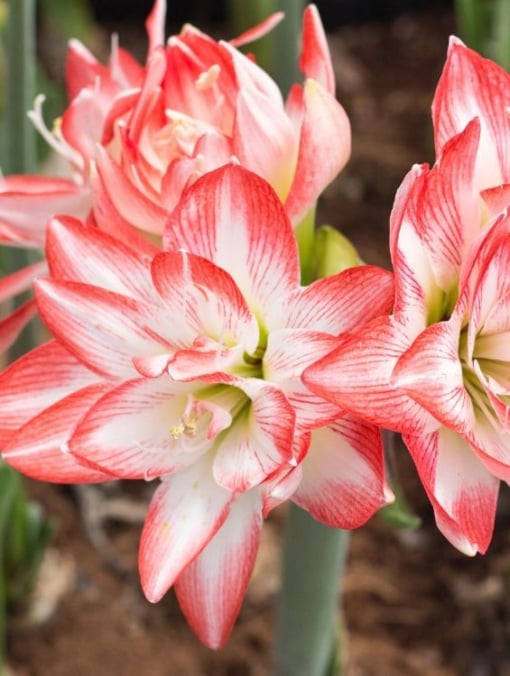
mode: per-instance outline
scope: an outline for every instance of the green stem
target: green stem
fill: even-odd
[[[295,228],[295,233],[298,245],[301,271],[301,281],[302,285],[309,285],[315,278],[315,213],[315,205],[308,212],[303,219]]]
[[[491,57],[495,59],[501,66],[507,70],[510,68],[510,5],[508,0],[499,0],[495,3],[493,18],[493,36],[494,42]]]
[[[228,4],[230,20],[234,32],[238,34],[264,20],[273,12],[280,11],[285,12],[285,19],[270,33],[252,45],[248,45],[248,50],[256,55],[257,62],[264,70],[268,71],[278,84],[285,97],[293,83],[302,81],[298,65],[300,42],[301,23],[304,6],[304,0],[257,0],[251,3],[244,0],[229,0]]]
[[[349,538],[349,532],[330,528],[312,519],[309,514],[290,503],[285,535],[282,572],[282,583],[277,616],[275,665],[274,676],[326,676],[332,673],[333,665],[339,664],[337,619],[340,582],[345,561]]]
[[[7,541],[7,533],[9,526],[9,521],[12,511],[12,507],[17,493],[20,489],[21,485],[20,477],[12,470],[4,465],[0,467],[1,477],[0,483],[2,490],[0,497],[0,675],[4,666],[6,654],[6,634],[5,636],[7,613],[7,571],[5,568],[7,558],[5,548]]]
[[[3,109],[3,137],[1,167],[4,173],[26,173],[34,171],[36,162],[35,134],[26,112],[32,107],[35,85],[35,0],[11,0],[8,4],[8,19],[5,34],[5,105]],[[0,668],[3,672],[6,646],[7,578],[5,545],[8,523],[15,494],[20,490],[21,484],[20,478],[14,471],[6,469],[2,500],[0,506]],[[3,252],[4,273],[14,272],[29,263],[28,252],[5,248]],[[26,332],[23,338],[24,344],[17,344],[11,358],[18,356],[33,346],[32,335]]]
[[[35,133],[32,125],[27,117],[27,111],[32,108],[35,89],[35,23],[34,0],[10,0],[9,5],[8,25],[6,35],[6,59],[7,63],[6,80],[6,102],[5,113],[6,155],[2,159],[2,169],[3,173],[28,173],[34,171],[36,162],[35,149]]]
[[[6,103],[3,123],[5,155],[2,159],[1,169],[4,174],[19,174],[35,172],[36,164],[36,153],[35,132],[26,112],[32,108],[35,88],[35,0],[11,0],[8,5],[8,21],[5,39],[6,49]],[[2,252],[3,273],[9,274],[34,262],[29,251],[7,247]],[[34,346],[36,341],[32,327],[27,327],[10,352],[11,361],[22,355]],[[21,304],[26,299],[20,298],[17,305]]]

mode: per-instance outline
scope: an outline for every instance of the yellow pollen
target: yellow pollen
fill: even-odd
[[[190,438],[194,437],[196,435],[198,423],[197,418],[195,414],[185,414],[181,417],[181,421],[179,424],[171,426],[169,432],[171,437],[175,440],[179,439],[183,436]]]

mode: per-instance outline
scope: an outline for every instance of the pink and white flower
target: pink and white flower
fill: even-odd
[[[47,249],[50,278],[36,281],[39,312],[56,339],[21,358],[0,376],[3,457],[9,464],[36,478],[53,481],[102,481],[110,478],[161,479],[149,509],[140,547],[140,575],[147,598],[156,602],[174,583],[183,612],[201,639],[213,648],[226,641],[241,604],[257,552],[263,517],[274,506],[290,496],[316,518],[334,527],[350,528],[360,525],[392,497],[385,483],[380,436],[376,428],[358,420],[308,391],[301,380],[301,372],[339,340],[338,336],[392,307],[392,274],[374,267],[358,267],[301,288],[297,249],[292,227],[277,195],[265,181],[241,167],[230,165],[205,175],[186,190],[165,231],[167,250],[151,257],[73,219],[54,219],[49,227]]]
[[[413,167],[397,193],[390,223],[390,246],[395,275],[396,296],[393,315],[377,319],[352,333],[350,339],[304,373],[304,381],[312,390],[370,422],[402,432],[435,511],[438,527],[454,545],[469,555],[487,550],[492,533],[499,482],[510,478],[510,443],[506,417],[510,347],[507,319],[509,260],[508,220],[509,130],[508,107],[510,96],[509,75],[452,38],[444,71],[437,89],[433,109],[438,158],[431,170],[427,165]]]
[[[190,25],[164,43],[165,0],[157,0],[147,22],[149,49],[144,68],[114,42],[108,66],[103,66],[77,40],[70,43],[66,71],[69,105],[50,133],[42,117],[42,97],[38,97],[31,118],[52,147],[65,159],[72,177],[7,176],[0,184],[0,243],[37,249],[45,245],[47,219],[59,213],[74,216],[151,252],[160,241],[168,214],[176,205],[184,189],[204,173],[235,160],[268,180],[285,203],[287,212],[295,226],[312,210],[320,193],[342,169],[350,154],[350,129],[346,114],[334,97],[334,75],[324,33],[316,7],[309,5],[304,12],[301,66],[305,76],[304,85],[295,84],[285,104],[275,82],[237,47],[261,36],[283,17],[278,13],[232,42],[217,42]]]

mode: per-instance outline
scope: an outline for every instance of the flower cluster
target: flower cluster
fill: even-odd
[[[345,165],[350,151],[349,122],[334,95],[334,74],[320,18],[312,4],[304,12],[301,62],[305,83],[294,85],[285,103],[272,79],[236,47],[263,34],[282,18],[277,14],[232,42],[216,42],[190,25],[164,43],[165,1],[157,0],[147,22],[149,45],[145,67],[114,45],[108,66],[100,65],[80,43],[71,43],[67,66],[69,106],[51,133],[43,123],[40,98],[31,114],[36,126],[69,164],[70,179],[6,176],[0,192],[0,240],[9,245],[44,248],[47,259],[0,281],[0,301],[34,286],[36,297],[0,322],[0,349],[5,349],[37,310],[53,337],[0,373],[0,441],[4,460],[36,479],[68,483],[133,479],[158,480],[141,537],[139,566],[146,598],[157,602],[173,585],[185,616],[203,642],[214,648],[225,644],[237,615],[256,557],[264,516],[288,498],[330,527],[349,529],[361,525],[393,497],[385,479],[380,427],[401,432],[434,509],[438,527],[455,546],[468,554],[486,551],[491,538],[499,483],[510,479],[510,76],[453,38],[433,104],[436,156],[434,166],[414,165],[398,190],[390,220],[390,247],[394,273],[363,264],[302,285],[296,230],[311,219],[318,196]]]
[[[114,479],[158,480],[141,537],[139,564],[142,585],[148,600],[158,601],[173,585],[183,612],[202,641],[219,648],[229,636],[253,568],[264,516],[288,498],[330,527],[357,528],[393,497],[385,479],[380,429],[312,392],[302,381],[303,370],[332,351],[350,333],[390,311],[394,300],[393,274],[372,266],[357,266],[302,286],[295,228],[312,213],[319,194],[344,166],[350,151],[349,123],[335,97],[332,65],[317,10],[309,5],[304,14],[301,66],[306,80],[292,89],[285,104],[273,80],[235,47],[262,34],[280,18],[274,16],[233,43],[217,42],[190,26],[163,43],[164,1],[157,0],[147,23],[150,50],[144,68],[115,45],[109,65],[101,66],[80,44],[71,43],[67,67],[69,106],[51,134],[43,124],[39,98],[31,118],[69,165],[72,178],[6,177],[0,195],[0,238],[11,245],[45,248],[46,260],[3,280],[4,298],[34,285],[36,299],[5,320],[3,348],[36,308],[53,338],[20,358],[0,375],[0,436],[3,459],[15,468],[36,479],[63,483],[102,482]]]
[[[43,96],[38,97],[30,117],[51,146],[60,154],[72,177],[6,176],[0,185],[0,243],[39,249],[45,245],[47,220],[56,213],[71,215],[154,254],[154,244],[159,248],[167,216],[175,208],[183,190],[201,175],[233,160],[269,181],[280,197],[293,224],[297,225],[313,208],[319,195],[344,166],[350,154],[350,129],[346,114],[334,97],[335,86],[330,54],[317,10],[311,5],[304,14],[301,62],[305,83],[294,85],[285,103],[273,79],[235,47],[262,36],[283,17],[277,14],[232,42],[217,42],[190,25],[164,43],[165,0],[157,0],[147,22],[149,45],[145,67],[140,66],[127,52],[114,44],[108,66],[101,65],[79,41],[71,41],[66,66],[67,89],[71,103],[50,132],[42,117]],[[34,277],[45,270],[40,264],[3,281],[4,293],[0,288],[0,300],[29,289]],[[37,309],[32,301],[21,315],[11,316],[1,333],[0,346],[4,350]]]
[[[437,160],[432,168],[425,165],[413,167],[397,193],[390,223],[390,247],[395,276],[395,303],[392,316],[379,318],[356,331],[343,344],[305,372],[304,379],[310,388],[329,400],[375,424],[401,432],[433,506],[438,527],[453,544],[468,555],[486,551],[491,539],[500,480],[510,481],[510,396],[510,320],[508,299],[510,292],[510,151],[510,75],[452,37],[445,66],[432,105]]]

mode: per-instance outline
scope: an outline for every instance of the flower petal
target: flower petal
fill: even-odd
[[[458,351],[460,329],[456,322],[450,321],[432,325],[420,334],[413,343],[399,359],[392,374],[391,381],[394,386],[408,394],[443,424],[462,434],[474,425],[474,414],[472,402],[463,382],[463,373]]]
[[[30,299],[24,303],[15,310],[0,320],[0,354],[8,350],[18,337],[21,332],[28,323],[37,313],[37,307],[35,299]]]
[[[486,552],[492,536],[499,484],[499,480],[487,471],[467,442],[454,432],[443,427],[438,431],[428,435],[413,436],[405,434],[403,438],[412,456],[425,489],[434,508],[437,526],[445,536],[454,546],[467,555]]]
[[[316,5],[310,4],[304,9],[303,20],[302,49],[300,57],[299,65],[306,78],[311,78],[318,82],[330,95],[335,96],[335,77],[333,66],[325,32]]]
[[[317,520],[333,528],[351,529],[361,526],[379,509],[385,504],[392,501],[393,497],[384,479],[384,469],[383,454],[380,432],[375,426],[367,424],[350,415],[346,415],[334,423],[313,431],[311,445],[302,465],[303,477],[291,499],[311,514]]]
[[[288,195],[295,171],[298,149],[298,137],[290,120],[282,106],[273,106],[271,100],[255,87],[241,89],[237,98],[236,112],[234,120],[233,139],[233,150],[243,166],[267,180],[272,186],[283,201]]]
[[[166,0],[155,0],[153,7],[145,23],[149,41],[149,55],[158,47],[164,45],[165,29],[166,7]]]
[[[213,464],[213,474],[218,484],[235,493],[242,493],[259,484],[280,468],[289,468],[293,460],[293,442],[295,418],[294,410],[281,390],[269,383],[252,379],[239,380],[237,386],[250,397],[251,403],[240,412],[223,436],[218,440],[216,454]]]
[[[227,641],[240,608],[251,575],[259,545],[262,526],[261,501],[259,491],[252,491],[240,496],[232,503],[228,517],[219,530],[194,561],[187,566],[175,582],[175,590],[181,608],[188,622],[203,643],[213,649],[221,648]]]
[[[476,117],[480,119],[482,130],[479,155],[478,180],[479,189],[484,189],[510,181],[510,153],[508,108],[510,104],[510,76],[499,66],[468,48],[456,37],[451,37],[446,63],[436,90],[432,109],[435,135],[436,152],[439,153],[447,141],[465,128],[469,121]]]
[[[298,224],[313,206],[321,193],[343,168],[348,161],[351,151],[351,137],[349,120],[342,106],[314,80],[310,79],[305,82],[303,96],[303,119],[301,127],[297,164],[291,189],[285,203],[285,208],[292,224]]]
[[[191,346],[197,337],[205,336],[217,342],[217,349],[234,346],[240,344],[249,352],[255,351],[258,343],[259,335],[257,323],[235,282],[229,274],[208,260],[181,251],[164,253],[155,257],[152,264],[152,275],[155,287],[165,304],[165,310],[169,315],[180,319],[172,331],[174,341],[185,347]]]
[[[165,478],[156,491],[150,505],[141,537],[139,552],[139,567],[142,587],[148,600],[152,602],[158,602],[194,558],[199,554],[218,531],[227,518],[233,497],[231,493],[216,484],[211,475],[210,459],[206,457],[186,470]]]
[[[40,314],[49,329],[70,352],[91,369],[105,376],[129,378],[138,375],[132,362],[134,356],[160,354],[169,344],[158,332],[158,328],[164,326],[161,309],[156,306],[89,285],[53,280],[37,280],[36,292]]]
[[[343,271],[339,274],[318,280],[308,286],[297,289],[273,305],[268,320],[269,329],[284,328],[304,329],[323,332],[335,335],[357,328],[376,317],[389,312],[393,304],[393,276],[390,272],[374,266],[357,266]]]
[[[338,406],[311,392],[303,383],[301,378],[303,370],[323,356],[330,353],[338,342],[335,337],[325,334],[308,330],[290,329],[283,329],[278,331],[272,331],[269,336],[268,344],[264,358],[264,378],[280,387],[284,392],[289,402],[293,407],[296,414],[296,430],[300,433],[307,430],[322,426],[336,419],[341,411]]]
[[[104,187],[116,209],[124,221],[143,231],[159,235],[163,232],[167,215],[165,210],[158,204],[147,197],[130,181],[127,173],[111,158],[103,147],[98,144],[97,149],[96,166],[103,183]]]
[[[20,269],[15,272],[1,278],[0,281],[0,302],[3,302],[14,297],[30,288],[35,278],[47,274],[47,265],[44,260]]]
[[[303,375],[304,382],[312,391],[368,422],[397,431],[408,430],[417,433],[422,430],[435,429],[438,425],[432,416],[406,394],[393,386],[391,382],[391,373],[399,357],[408,348],[416,334],[414,318],[400,315],[375,319],[358,332],[353,332],[343,339],[338,347],[306,370]]]
[[[183,249],[210,260],[230,273],[253,311],[260,318],[264,317],[265,308],[275,296],[282,295],[294,288],[299,283],[299,272],[296,241],[280,201],[267,183],[254,174],[239,166],[228,165],[205,175],[196,181],[184,194],[178,206],[169,219],[164,240],[166,249]]]
[[[184,469],[208,451],[215,435],[232,421],[226,410],[220,424],[213,425],[215,410],[200,403],[201,415],[193,411],[199,408],[194,399],[192,387],[174,383],[165,376],[154,380],[142,379],[128,381],[111,390],[90,409],[75,430],[69,445],[72,453],[84,463],[112,474],[119,478],[148,480]],[[194,424],[192,432],[186,433],[181,423],[186,417],[187,408],[191,410],[189,417]]]
[[[60,400],[27,422],[10,441],[4,449],[2,456],[8,464],[23,473],[38,480],[59,483],[92,483],[112,480],[112,476],[96,469],[92,469],[79,462],[70,454],[67,442],[74,427],[82,416],[108,389],[108,384],[100,383],[83,388]]]
[[[44,246],[46,234],[46,224],[49,218],[57,213],[64,213],[72,215],[78,218],[84,218],[88,215],[91,205],[90,187],[86,185],[80,187],[73,182],[64,179],[48,178],[33,176],[8,176],[2,180],[2,187],[0,191],[0,241],[15,243],[20,246],[35,247]]]
[[[80,221],[63,216],[49,220],[46,253],[52,276],[63,281],[90,283],[108,290],[150,302],[156,301],[158,297],[154,290],[150,273],[150,258],[138,253],[112,237],[94,228],[87,228]]]
[[[0,421],[0,446],[4,446],[16,430],[54,403],[72,393],[98,381],[97,375],[89,370],[55,341],[50,341],[27,353],[11,365],[0,374],[0,407],[2,414]]]

